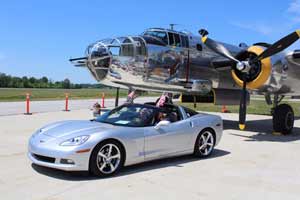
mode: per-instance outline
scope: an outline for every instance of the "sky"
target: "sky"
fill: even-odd
[[[32,76],[39,77],[46,76],[55,81],[62,80],[68,78],[75,83],[96,83],[87,69],[74,67],[68,62],[68,58],[84,56],[84,52],[87,45],[102,38],[130,35],[137,35],[143,32],[146,28],[155,27],[168,28],[170,23],[177,23],[176,30],[188,30],[196,34],[201,27],[208,30],[211,38],[228,43],[238,45],[241,41],[249,45],[258,42],[267,42],[272,43],[300,27],[300,0],[286,0],[282,1],[266,0],[253,0],[249,1],[235,0],[228,1],[214,0],[207,1],[191,0],[180,1],[160,0],[143,1],[133,0],[105,0],[87,0],[83,1],[71,0],[53,0],[49,1],[31,0],[21,1],[13,0],[7,1],[3,0],[0,5],[0,72],[16,76]],[[289,49],[300,49],[299,41]]]

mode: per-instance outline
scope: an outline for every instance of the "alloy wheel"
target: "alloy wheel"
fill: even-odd
[[[109,144],[104,145],[99,151],[97,155],[97,166],[100,171],[104,174],[110,174],[114,172],[118,167],[120,165],[121,157],[121,153],[119,148],[114,144],[109,143]]]
[[[200,155],[206,156],[210,154],[213,149],[214,145],[214,137],[210,131],[207,131],[203,132],[199,138],[199,152],[202,154]]]

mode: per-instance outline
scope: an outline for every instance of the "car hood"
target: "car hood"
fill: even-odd
[[[71,135],[87,135],[92,134],[96,132],[100,132],[105,131],[105,130],[114,128],[114,126],[109,124],[101,123],[93,121],[85,120],[73,120],[71,121],[63,121],[50,124],[42,128],[41,128],[40,132],[43,134],[48,136],[57,138],[66,136]]]

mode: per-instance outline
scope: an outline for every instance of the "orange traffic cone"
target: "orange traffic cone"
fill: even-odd
[[[227,108],[225,104],[224,106],[223,104],[221,112],[224,113],[229,113],[230,112]]]

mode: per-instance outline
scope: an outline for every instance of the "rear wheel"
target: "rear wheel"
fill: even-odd
[[[125,157],[123,149],[121,145],[117,142],[113,140],[110,140],[102,142],[95,147],[92,153],[90,160],[90,170],[94,175],[102,177],[107,176],[109,176],[115,173],[120,170],[124,163]]]
[[[204,129],[198,136],[195,143],[194,151],[194,155],[198,157],[208,157],[212,152],[214,148],[215,142],[215,138],[213,130],[209,129]]]

